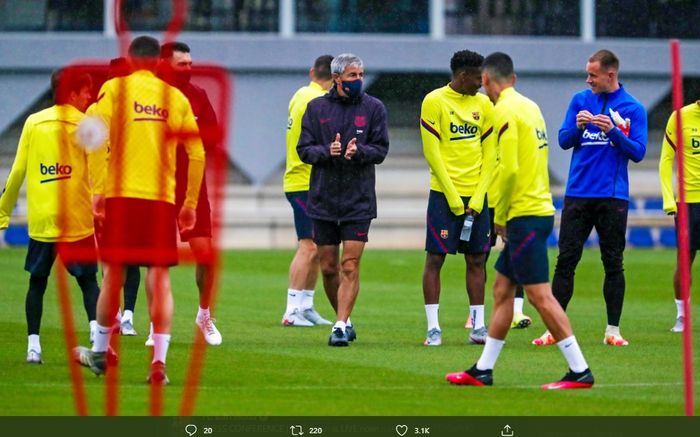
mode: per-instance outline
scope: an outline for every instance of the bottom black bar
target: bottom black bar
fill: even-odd
[[[700,435],[700,418],[695,417],[457,417],[208,417],[123,417],[111,418],[89,417],[0,417],[0,435],[13,437],[76,436],[107,437],[172,437],[277,436],[281,437],[390,436],[406,437],[427,436],[514,437],[635,437],[692,436]]]

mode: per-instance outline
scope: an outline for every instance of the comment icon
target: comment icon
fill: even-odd
[[[191,437],[195,434],[197,433],[197,426],[193,424],[189,424],[185,426],[185,432]]]

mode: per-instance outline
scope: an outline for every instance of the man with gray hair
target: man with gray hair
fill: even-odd
[[[312,165],[307,210],[307,215],[313,219],[313,239],[317,246],[326,295],[337,297],[337,316],[329,340],[329,346],[346,346],[357,337],[349,319],[359,290],[359,273],[360,261],[368,235],[371,220],[377,216],[374,166],[383,162],[388,152],[389,145],[386,109],[381,101],[363,92],[364,65],[361,59],[353,54],[341,54],[333,59],[331,66],[333,85],[329,93],[310,101],[302,120],[302,132],[296,149],[302,161]],[[343,245],[342,258],[338,252],[341,241]]]

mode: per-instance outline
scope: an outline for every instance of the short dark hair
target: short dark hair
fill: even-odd
[[[314,68],[314,74],[317,79],[326,80],[330,80],[332,76],[331,73],[331,63],[333,59],[333,55],[322,55],[317,58],[314,63],[313,70]]]
[[[478,53],[468,50],[462,50],[454,53],[450,63],[450,67],[453,74],[455,74],[460,71],[470,69],[479,69],[483,66],[484,57]]]
[[[509,79],[514,73],[514,69],[513,62],[510,56],[502,52],[495,52],[485,57],[483,64],[483,69],[488,70],[492,77],[498,81],[505,79]]]
[[[601,67],[606,71],[612,69],[619,72],[619,60],[615,54],[611,51],[606,49],[601,49],[589,57],[588,62],[599,62]]]
[[[161,59],[170,59],[173,55],[174,51],[175,52],[191,53],[190,47],[186,43],[178,41],[174,42],[169,42],[162,45],[160,49],[160,55]]]
[[[71,92],[78,93],[85,87],[92,88],[92,81],[91,76],[87,73],[76,70],[67,71],[64,69],[60,69],[53,72],[51,78],[51,88],[55,104],[64,104],[68,103]]]
[[[139,36],[132,41],[128,49],[129,56],[133,58],[138,58],[157,59],[160,54],[160,44],[155,38],[148,36]]]
[[[113,79],[111,78],[126,76],[130,74],[130,67],[128,61],[123,57],[118,57],[120,58],[115,58],[110,61],[108,72],[108,79]]]

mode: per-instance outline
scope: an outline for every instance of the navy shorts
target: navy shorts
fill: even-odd
[[[700,203],[688,203],[688,229],[689,247],[691,251],[695,251],[700,250]],[[677,213],[674,217],[677,233],[678,231],[678,216]]]
[[[498,272],[509,278],[512,282],[523,285],[546,283],[549,282],[549,268],[547,246],[547,240],[553,229],[554,216],[540,217],[528,216],[530,217],[517,217],[507,221],[506,230],[508,240],[496,263],[495,268]]]
[[[308,190],[306,191],[288,192],[284,193],[293,210],[295,227],[298,240],[307,239],[311,239],[313,235],[313,224],[311,218],[308,217],[307,212]]]
[[[460,235],[466,215],[455,216],[451,211],[448,203],[443,193],[431,190],[429,197],[427,213],[426,239],[425,250],[430,253],[443,254],[454,254],[458,252],[474,255],[487,253],[490,249],[490,226],[489,209],[485,198],[481,214],[476,214],[469,242],[460,241]],[[463,197],[464,204],[468,204],[470,197]]]
[[[30,238],[25,263],[25,270],[34,276],[43,277],[49,276],[58,251],[62,251],[62,262],[70,274],[75,277],[80,277],[88,275],[96,275],[97,271],[97,255],[95,241],[95,237],[92,235],[84,239],[73,242],[67,243],[41,242]],[[71,258],[77,258],[85,261],[78,262],[70,261]],[[87,260],[95,260],[92,262]]]
[[[349,240],[367,242],[371,220],[343,222],[329,221],[313,219],[313,241],[318,245],[338,245],[343,241]]]

